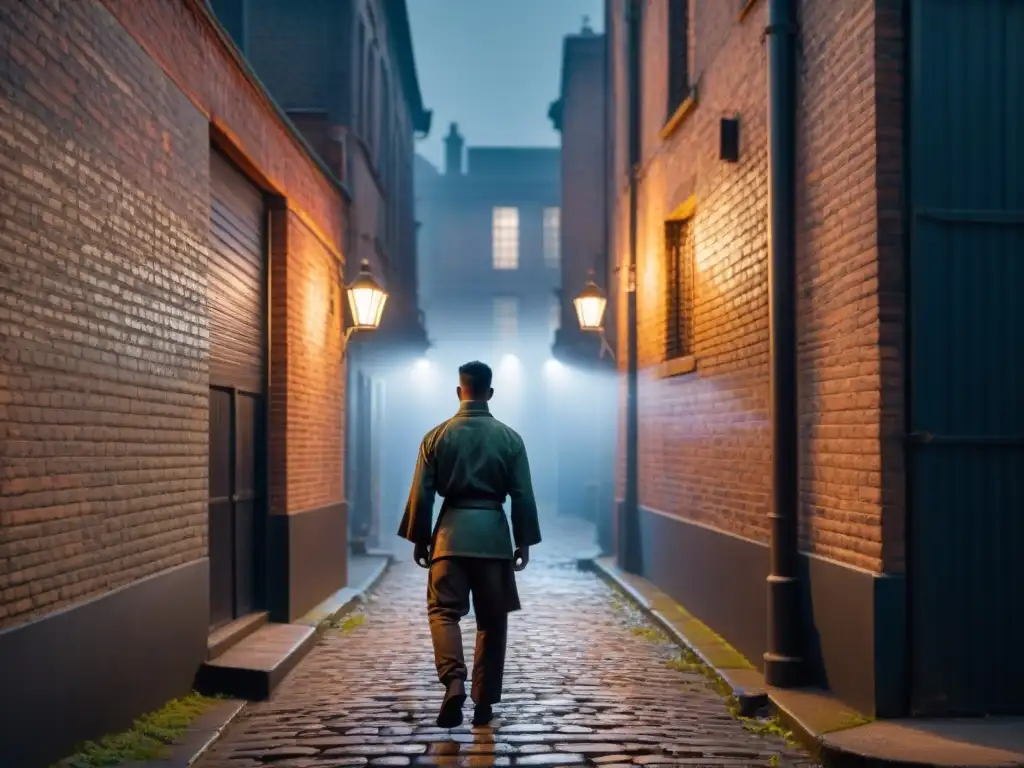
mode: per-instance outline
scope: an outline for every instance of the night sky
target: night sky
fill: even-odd
[[[560,140],[547,117],[548,104],[558,97],[563,36],[580,31],[584,16],[589,16],[592,29],[602,32],[603,0],[408,0],[420,83],[426,106],[434,112],[432,132],[416,149],[438,166],[444,161],[442,140],[451,121],[457,121],[468,145],[511,146],[557,146]]]

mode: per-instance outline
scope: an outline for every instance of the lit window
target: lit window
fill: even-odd
[[[497,270],[514,270],[518,268],[519,262],[519,212],[517,208],[509,207],[498,207],[493,209],[492,228],[492,244],[493,248],[492,261],[493,268]]]
[[[550,268],[558,268],[560,261],[560,207],[555,207],[544,208],[543,221],[543,244],[545,264]]]
[[[518,332],[518,300],[514,297],[495,297],[493,303],[495,333],[499,342],[511,342],[516,339]]]
[[[693,354],[694,281],[695,243],[691,217],[685,220],[668,221],[665,228],[666,310],[665,320],[666,328],[665,359],[669,360]]]

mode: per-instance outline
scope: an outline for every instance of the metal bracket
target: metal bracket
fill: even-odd
[[[617,362],[615,352],[608,342],[603,327],[600,331],[600,341],[601,343],[599,355],[599,359],[603,359],[607,355],[613,362]]]
[[[340,360],[344,362],[347,356],[349,342],[353,333],[359,329],[355,326],[350,326],[345,329],[342,341],[342,347]]]

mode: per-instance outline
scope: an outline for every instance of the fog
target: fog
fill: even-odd
[[[494,395],[490,404],[493,415],[517,431],[526,443],[542,527],[549,537],[568,526],[579,532],[580,525],[558,526],[557,517],[587,520],[603,530],[610,524],[614,486],[613,465],[617,434],[615,419],[618,388],[614,371],[598,371],[557,361],[550,355],[551,337],[546,334],[518,338],[514,343],[495,342],[490,326],[477,332],[460,325],[429,327],[432,346],[422,358],[396,360],[380,369],[385,401],[375,440],[380,450],[378,524],[368,543],[374,548],[404,553],[407,546],[395,535],[411,482],[419,444],[426,432],[457,412],[458,366],[471,360],[480,360],[492,366]],[[436,500],[436,515],[442,500]]]

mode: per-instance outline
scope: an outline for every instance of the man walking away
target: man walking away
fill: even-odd
[[[507,633],[507,614],[521,608],[514,573],[523,570],[529,561],[529,548],[542,541],[526,450],[521,436],[491,415],[487,404],[493,395],[491,368],[475,360],[459,367],[459,413],[427,433],[422,442],[410,493],[398,534],[415,544],[414,560],[429,571],[427,605],[438,677],[446,691],[437,720],[438,727],[451,728],[462,724],[467,674],[459,620],[468,614],[471,594],[477,624],[476,645],[471,692],[475,705],[473,724],[482,726],[492,720],[492,706],[501,700]],[[444,499],[435,529],[431,532],[435,492]],[[506,495],[511,501],[511,537],[503,506]]]

